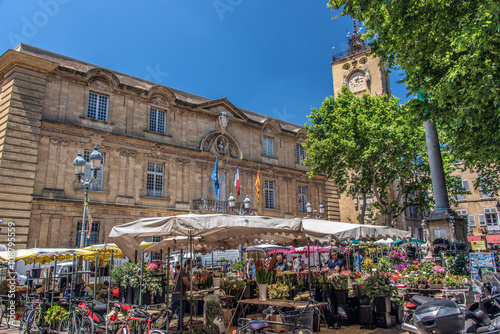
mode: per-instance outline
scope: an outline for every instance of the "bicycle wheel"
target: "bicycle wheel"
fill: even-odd
[[[166,331],[158,330],[159,329],[156,329],[152,330],[148,333],[151,334],[166,334]]]
[[[27,323],[26,321],[26,326],[24,330],[24,334],[32,334],[39,333],[41,332],[40,323],[40,310],[38,309],[34,309],[29,313]]]
[[[58,329],[58,333],[61,334],[76,334],[77,332],[77,327],[72,313],[66,313],[61,319],[59,323]]]
[[[309,329],[298,329],[294,331],[294,334],[313,334],[311,330]]]
[[[3,325],[3,321],[5,320],[5,324],[9,330],[10,326],[7,309],[6,310],[6,306],[0,305],[0,327],[4,326]]]
[[[122,326],[124,327],[120,327],[116,333],[117,334],[130,334],[129,331],[128,327],[126,326]]]
[[[94,332],[94,321],[88,316],[84,316],[81,323],[80,328],[79,326],[78,334],[93,334]]]
[[[24,331],[25,330],[28,319],[29,314],[31,310],[29,308],[25,308],[22,315],[20,319],[19,329],[19,333],[22,334]]]

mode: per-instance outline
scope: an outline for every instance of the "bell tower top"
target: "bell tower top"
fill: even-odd
[[[332,69],[334,92],[335,98],[341,90],[342,86],[345,85],[354,93],[359,95],[366,94],[375,95],[390,94],[390,83],[388,75],[386,75],[387,69],[387,65],[379,65],[381,58],[369,56],[369,48],[361,36],[361,28],[358,28],[355,20],[353,20],[353,28],[352,35],[348,30],[347,34],[348,50],[342,52],[337,54],[332,54]]]

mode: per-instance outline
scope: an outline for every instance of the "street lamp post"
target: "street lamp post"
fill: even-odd
[[[82,185],[84,189],[84,206],[82,224],[80,240],[80,247],[83,248],[86,246],[85,243],[87,231],[86,222],[86,215],[88,203],[88,191],[92,183],[97,176],[97,172],[101,169],[101,167],[103,156],[98,150],[98,146],[95,144],[94,151],[89,155],[90,165],[92,173],[89,179],[84,179],[84,175],[86,163],[86,160],[82,156],[80,150],[77,155],[73,163],[75,170],[75,174]]]
[[[228,199],[228,203],[230,211],[239,215],[250,214],[251,201],[247,194],[243,202],[244,211],[241,211],[241,208],[239,212],[238,212],[234,210],[236,204],[236,200],[232,193],[231,193],[229,198]]]
[[[320,210],[314,210],[312,209],[312,205],[309,201],[306,205],[307,217],[308,218],[323,219],[323,215],[325,210],[324,206],[321,202],[318,208]]]

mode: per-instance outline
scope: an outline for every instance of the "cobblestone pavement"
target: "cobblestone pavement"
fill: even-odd
[[[330,333],[335,334],[403,334],[408,332],[403,331],[399,325],[388,329],[377,328],[373,329],[361,329],[359,325],[355,325],[351,326],[344,326],[339,329],[329,329],[323,326],[321,330],[320,334]],[[18,325],[19,321],[15,321],[15,326],[8,329],[5,327],[5,323],[2,323],[2,326],[0,328],[0,334],[19,334]],[[175,333],[175,331],[170,331],[170,333]]]

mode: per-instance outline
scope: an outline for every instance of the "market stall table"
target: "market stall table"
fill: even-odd
[[[251,305],[261,305],[270,306],[287,307],[297,309],[303,309],[308,305],[308,301],[299,301],[276,299],[271,299],[261,300],[257,298],[253,299],[242,299],[238,301],[236,311],[241,304],[243,308],[242,311],[242,315],[245,316],[247,308]],[[314,305],[310,304],[309,303],[309,307],[316,306],[319,312],[318,317],[318,326],[320,322],[326,323],[322,309],[322,308],[328,304],[325,302],[319,302]]]

